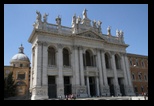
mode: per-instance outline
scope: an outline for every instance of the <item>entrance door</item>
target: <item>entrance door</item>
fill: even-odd
[[[70,82],[70,77],[68,76],[64,76],[64,95],[67,95],[72,94],[72,86]]]
[[[122,83],[120,86],[120,91],[123,97],[124,95],[125,97],[124,85]]]
[[[95,81],[95,78],[93,77],[89,77],[89,81],[90,89],[90,95],[92,96],[96,96]]]
[[[109,87],[110,89],[110,96],[115,96],[114,87],[113,82],[113,78],[107,78]]]
[[[55,82],[55,76],[48,76],[48,94],[49,98],[56,98],[57,97],[56,93],[57,91],[56,90],[57,86]]]

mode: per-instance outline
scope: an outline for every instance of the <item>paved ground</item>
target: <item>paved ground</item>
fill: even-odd
[[[74,100],[145,100],[145,98],[142,96],[135,96],[129,97],[131,96],[127,96],[119,97],[121,96],[117,97],[98,97],[84,98],[77,98]],[[29,99],[31,98],[28,99],[28,98],[24,96],[22,97],[16,97],[6,98],[8,99],[4,98],[4,100],[31,100]],[[50,99],[47,100],[67,100],[65,99],[61,99],[54,98]],[[148,101],[148,97],[146,97],[146,101],[147,99]]]

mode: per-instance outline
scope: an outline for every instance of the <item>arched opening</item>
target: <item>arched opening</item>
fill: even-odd
[[[108,54],[106,52],[105,54],[105,60],[106,68],[109,69],[110,67],[110,59]]]
[[[70,61],[69,56],[69,52],[65,47],[63,50],[63,66],[70,66],[70,64],[69,59]]]
[[[120,59],[116,53],[115,57],[116,69],[120,69]]]
[[[86,66],[94,66],[94,55],[93,57],[92,52],[87,50],[86,53]]]
[[[54,48],[53,47],[49,47],[48,50],[48,65],[51,66],[56,65],[56,60],[55,57],[56,59],[55,53],[56,53]]]

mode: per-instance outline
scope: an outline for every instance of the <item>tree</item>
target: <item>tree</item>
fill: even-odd
[[[4,84],[5,82],[4,87],[4,96],[7,97],[15,96],[16,87],[14,83],[15,81],[13,79],[13,72],[10,72],[8,75],[8,77],[4,79]]]

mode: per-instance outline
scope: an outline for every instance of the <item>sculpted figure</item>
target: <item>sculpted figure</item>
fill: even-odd
[[[93,27],[96,28],[97,28],[95,19],[93,22]]]
[[[47,16],[50,15],[45,13],[43,17],[44,18],[44,22],[47,22]]]
[[[78,16],[77,21],[78,24],[80,24],[81,20],[80,16]]]
[[[58,14],[58,18],[57,16],[56,21],[57,25],[61,25],[61,19]]]
[[[76,15],[74,15],[72,19],[72,25],[75,25],[76,23]]]
[[[87,12],[86,8],[83,12],[83,19],[86,18],[87,18]]]
[[[41,13],[38,11],[36,11],[37,15],[37,21],[41,21]]]
[[[98,27],[98,31],[101,32],[101,26],[102,22],[100,21],[97,22]]]
[[[111,35],[111,28],[112,27],[108,26],[107,31],[107,35]]]

